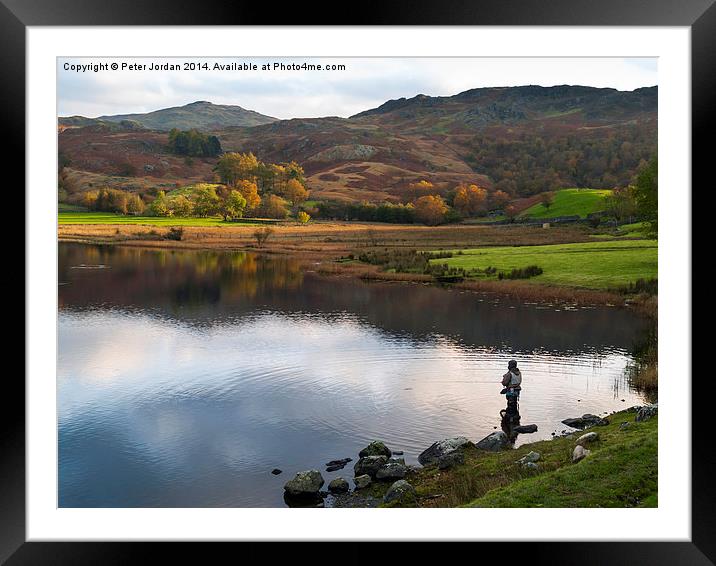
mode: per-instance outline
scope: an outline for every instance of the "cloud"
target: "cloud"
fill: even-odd
[[[425,94],[433,96],[449,96],[477,87],[533,85],[551,86],[565,84],[605,87],[627,90],[658,84],[656,58],[406,58],[310,58],[192,59],[172,58],[116,59],[58,58],[58,113],[62,116],[77,114],[92,117],[108,114],[139,113],[206,100],[219,104],[232,104],[284,119],[300,117],[340,116],[345,117],[377,106],[391,99]],[[187,61],[197,63],[256,63],[260,69],[255,71],[182,70],[178,71],[124,71],[76,72],[63,69],[65,63],[129,62],[146,64],[170,62],[181,65]],[[315,65],[337,64],[346,66],[344,70],[262,70],[261,66],[276,62]]]

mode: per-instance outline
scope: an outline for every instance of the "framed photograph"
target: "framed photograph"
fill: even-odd
[[[4,436],[0,557],[9,564],[134,560],[145,555],[144,541],[492,542],[516,560],[548,559],[557,564],[623,562],[711,564],[715,559],[712,473],[705,397],[692,377],[691,187],[705,172],[705,134],[712,120],[716,10],[710,0],[642,3],[504,2],[443,5],[395,3],[345,21],[314,25],[305,16],[210,3],[180,8],[161,1],[139,5],[1,1],[0,34],[9,176],[25,187],[26,383],[13,380],[7,395],[15,411]]]

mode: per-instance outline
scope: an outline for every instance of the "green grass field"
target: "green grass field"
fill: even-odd
[[[590,189],[580,189],[575,188],[561,190],[554,192],[554,202],[548,209],[541,203],[532,206],[521,213],[519,217],[544,218],[552,218],[556,217],[578,215],[583,218],[592,213],[604,210],[604,204],[605,198],[611,194],[612,190]]]
[[[405,506],[535,508],[573,508],[580,507],[625,508],[658,506],[658,415],[641,422],[635,422],[635,412],[626,410],[606,416],[609,425],[594,427],[551,439],[524,444],[517,448],[494,452],[484,451],[472,446],[463,449],[464,463],[447,470],[441,470],[436,466],[425,467],[409,474],[406,480],[416,488],[417,500],[386,504],[382,506]],[[599,438],[587,446],[591,453],[578,463],[572,463],[572,455],[577,439],[587,432],[596,432]],[[522,468],[516,461],[532,451],[540,453],[536,471]],[[374,496],[382,496],[389,484],[374,483],[368,489],[374,489]],[[620,426],[625,422],[630,424],[626,427]]]
[[[168,226],[231,226],[275,223],[271,220],[247,219],[236,222],[231,221],[227,222],[218,217],[206,218],[197,218],[193,217],[183,218],[139,216],[128,216],[104,212],[58,212],[58,224],[106,224],[129,225]]]
[[[529,447],[542,455],[540,462],[544,472],[529,476],[505,486],[494,489],[469,503],[468,507],[657,507],[658,447],[658,418],[654,417],[644,422],[634,422],[634,413],[623,413],[609,417],[611,425],[588,429],[599,434],[599,440],[588,447],[593,452],[578,464],[571,464],[571,452],[575,446],[574,438],[585,433],[577,432],[570,438],[562,438],[535,444]],[[619,429],[620,422],[631,422],[627,429]],[[512,461],[517,460],[522,454],[512,455]],[[497,460],[501,456],[492,456]]]
[[[508,271],[533,265],[543,268],[543,274],[525,280],[530,282],[598,289],[614,288],[634,282],[640,279],[657,278],[657,242],[653,240],[622,240],[550,245],[507,247],[493,247],[462,250],[462,255],[455,255],[451,258],[430,260],[434,263],[446,263],[451,267],[463,268],[467,271],[492,267],[500,271]]]

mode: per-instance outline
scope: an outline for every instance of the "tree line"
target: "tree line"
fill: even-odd
[[[222,151],[221,145],[219,139],[213,135],[208,135],[193,129],[186,131],[181,131],[174,127],[169,133],[168,140],[168,146],[170,151],[175,154],[193,157],[214,157],[220,155]]]

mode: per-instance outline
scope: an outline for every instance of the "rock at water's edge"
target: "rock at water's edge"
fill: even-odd
[[[331,481],[328,486],[328,491],[331,493],[344,493],[348,492],[350,488],[348,483],[343,477],[338,477]]]
[[[479,441],[476,445],[477,448],[484,450],[496,452],[501,450],[509,446],[509,439],[503,431],[496,431]]]
[[[456,437],[436,442],[424,451],[417,457],[421,465],[426,466],[432,464],[437,463],[439,459],[447,454],[472,444],[466,437]]]
[[[295,477],[287,482],[284,487],[285,491],[292,496],[305,496],[316,495],[325,482],[321,474],[318,470],[309,470],[297,473]]]
[[[366,474],[373,478],[381,467],[387,463],[388,458],[385,456],[367,456],[359,459],[354,466],[354,475],[358,476]]]
[[[465,461],[464,453],[461,451],[453,451],[439,458],[437,464],[439,469],[443,470],[451,468],[457,465],[462,465]]]
[[[382,441],[373,441],[367,446],[359,452],[359,457],[363,458],[369,456],[382,456],[391,457],[392,453]]]
[[[366,474],[364,475],[354,477],[355,489],[362,489],[366,487],[371,484],[371,477]]]

